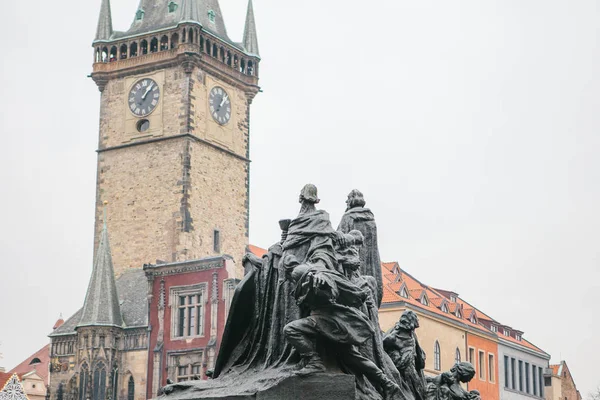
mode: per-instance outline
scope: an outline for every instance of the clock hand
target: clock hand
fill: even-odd
[[[143,96],[142,95],[142,100],[146,100],[145,99],[147,95],[150,91],[152,88],[154,84],[155,83],[151,83],[146,90]]]
[[[223,97],[221,102],[219,106],[219,110],[222,107],[227,100],[228,98],[227,94],[226,96]]]

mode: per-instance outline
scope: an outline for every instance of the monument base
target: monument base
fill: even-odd
[[[306,376],[288,376],[274,385],[251,391],[240,391],[239,387],[233,386],[226,388],[221,387],[218,391],[210,390],[205,392],[201,391],[185,391],[175,393],[168,398],[191,400],[310,400],[355,400],[355,376],[346,374],[329,374],[325,373]]]

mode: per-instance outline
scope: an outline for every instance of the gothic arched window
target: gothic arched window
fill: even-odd
[[[461,361],[461,354],[459,349],[457,346],[455,356],[455,363],[460,363]]]
[[[118,390],[118,368],[114,366],[111,376],[112,397],[114,399],[115,399],[119,396],[117,396]]]
[[[63,400],[64,389],[63,388],[63,382],[59,383],[57,390],[57,400]]]
[[[89,370],[87,364],[84,363],[81,368],[80,372],[79,383],[79,390],[80,400],[87,400],[87,391],[89,379]]]
[[[438,371],[441,371],[441,351],[440,346],[438,341],[436,340],[434,347],[434,369]]]
[[[135,389],[135,385],[133,376],[130,376],[128,383],[128,389],[127,396],[127,400],[134,400]]]
[[[105,400],[106,396],[105,397],[106,391],[106,369],[104,364],[101,362],[96,365],[94,370],[93,381],[93,396],[92,400]]]

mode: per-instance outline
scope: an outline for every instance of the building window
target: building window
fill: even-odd
[[[525,393],[529,394],[530,392],[530,364],[526,362],[525,365]]]
[[[170,1],[168,5],[168,12],[171,13],[175,12],[177,10],[178,6],[174,1]]]
[[[442,305],[442,310],[444,313],[448,313],[449,312],[448,307],[445,303],[443,304]]]
[[[401,291],[400,292],[400,296],[404,298],[408,298],[409,297],[408,293],[406,289],[406,287],[402,287]]]
[[[89,370],[87,364],[84,364],[81,368],[80,372],[79,385],[79,390],[80,400],[87,400],[88,396],[87,395],[87,391],[89,379]]]
[[[520,359],[518,362],[519,374],[519,391],[523,392],[523,363]]]
[[[477,324],[477,319],[475,314],[472,314],[470,318],[471,323],[476,324]]]
[[[503,332],[505,336],[510,336],[510,331],[506,329],[503,329]]]
[[[216,253],[220,253],[221,251],[220,235],[220,231],[215,229],[213,232],[213,244],[214,252]]]
[[[495,382],[495,356],[492,354],[488,353],[488,371],[489,381],[493,383]]]
[[[128,383],[127,396],[127,400],[134,400],[135,390],[135,385],[133,376],[130,376],[129,379]]]
[[[469,359],[468,361],[474,366],[476,365],[475,360],[475,349],[473,348],[469,348]]]
[[[538,369],[539,381],[539,393],[540,397],[544,397],[544,381],[542,367],[539,367]]]
[[[99,347],[104,348],[105,346],[105,336],[101,335],[100,337],[99,335]]]
[[[538,395],[537,386],[537,382],[536,378],[537,372],[537,367],[534,365],[532,365],[532,373],[533,391],[533,395],[536,396]]]
[[[426,306],[429,306],[429,302],[426,295],[424,293],[421,298],[421,303]]]
[[[176,382],[186,381],[196,379],[202,379],[202,373],[203,351],[196,351],[194,352],[174,354],[169,356],[169,377]]]
[[[515,369],[516,364],[516,360],[513,358],[511,358],[511,388],[514,390],[516,390],[516,367]]]
[[[441,371],[441,352],[439,342],[436,340],[434,347],[434,369],[438,371]]]
[[[145,13],[144,10],[140,9],[136,12],[136,20],[140,21],[141,20],[143,19]]]
[[[112,388],[113,398],[115,398],[117,397],[118,389],[118,369],[116,368],[114,368],[111,375],[111,386]]]
[[[204,309],[206,284],[202,284],[192,286],[171,288],[170,303],[173,311],[172,326],[173,338],[195,337],[204,336]]]
[[[521,341],[522,340],[522,336],[520,335],[516,335],[516,339],[517,341]]]
[[[504,356],[504,384],[505,388],[509,388],[509,360],[508,356]]]
[[[479,377],[481,380],[485,380],[486,379],[485,372],[485,354],[483,351],[479,351],[479,358],[478,363],[479,373]]]
[[[201,376],[201,364],[195,364],[193,365],[189,365],[179,366],[177,369],[177,382],[187,381],[193,379],[199,379]]]
[[[497,333],[498,331],[498,327],[494,325],[491,325],[491,331]]]
[[[462,313],[459,306],[457,306],[456,315],[457,318],[462,319]]]
[[[455,363],[460,363],[461,361],[461,354],[459,349],[457,346],[455,353]]]
[[[93,388],[93,400],[105,400],[106,384],[106,369],[103,363],[98,363],[94,371]]]

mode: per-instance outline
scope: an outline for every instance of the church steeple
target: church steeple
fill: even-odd
[[[245,27],[244,32],[243,43],[245,50],[249,53],[254,55],[259,56],[259,51],[255,20],[254,16],[253,5],[252,0],[249,0],[246,19]]]
[[[109,40],[113,32],[112,20],[110,4],[110,0],[102,0],[100,12],[97,29],[95,41]]]
[[[96,257],[82,312],[81,319],[77,327],[88,326],[110,326],[123,327],[123,322],[115,280],[111,254],[105,217],[104,223],[99,246],[97,250]]]

